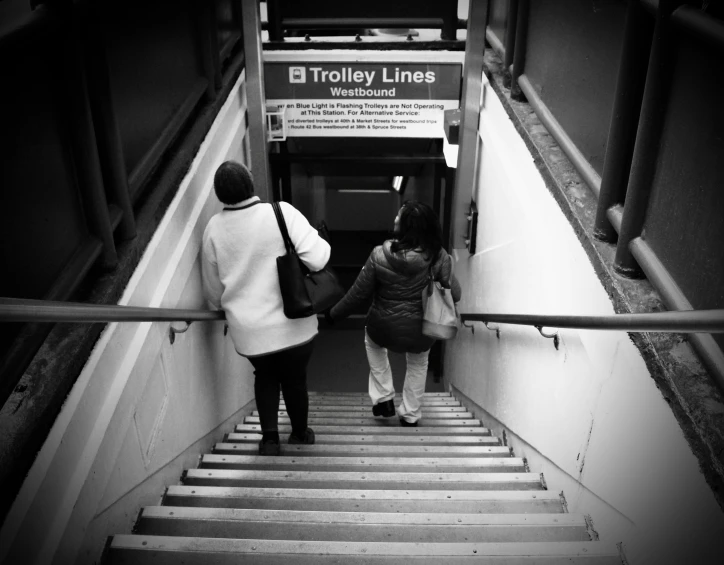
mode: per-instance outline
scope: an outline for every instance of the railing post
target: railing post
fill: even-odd
[[[206,96],[208,100],[213,100],[217,92],[222,86],[222,80],[220,54],[220,47],[218,41],[218,27],[216,15],[214,10],[215,2],[209,2],[205,0],[197,0],[197,4],[195,8],[199,15],[198,33],[204,74],[208,81]]]
[[[518,83],[519,77],[523,74],[525,63],[525,57],[527,44],[529,0],[519,0],[518,4],[516,26],[515,39],[513,55],[513,67],[511,75],[510,97],[519,101],[526,100]]]
[[[115,204],[123,211],[119,226],[119,234],[122,239],[132,239],[136,234],[135,218],[131,200],[123,149],[120,132],[116,116],[106,54],[105,45],[99,26],[100,22],[95,11],[96,3],[80,4],[79,9],[83,11],[82,27],[88,48],[86,54],[89,71],[88,85],[99,155],[104,174],[104,178]]]
[[[614,265],[615,271],[623,276],[633,278],[643,276],[629,248],[629,243],[635,238],[641,235],[648,205],[659,152],[660,138],[668,96],[668,91],[672,62],[667,44],[670,40],[669,33],[669,18],[676,0],[659,0],[655,27],[642,104],[623,212]]]
[[[518,0],[508,0],[508,8],[505,38],[505,54],[503,63],[504,69],[503,78],[505,87],[511,88],[511,78],[510,67],[513,63],[513,56],[515,52],[515,45],[517,25],[518,4]]]
[[[441,31],[441,40],[455,40],[457,36],[457,10],[458,4],[457,0],[445,0],[445,8],[443,20],[443,25]]]
[[[624,201],[634,145],[646,74],[646,67],[650,53],[653,31],[651,17],[645,13],[638,0],[631,0],[628,4],[625,23],[624,35],[607,145],[594,229],[594,236],[600,240],[608,242],[616,242],[617,233],[607,216],[608,209]]]
[[[88,220],[92,233],[100,239],[103,245],[101,257],[104,268],[114,268],[118,261],[110,216],[99,159],[97,143],[91,113],[87,82],[82,61],[81,51],[78,41],[78,24],[71,2],[54,7],[54,13],[62,46],[66,81],[67,107],[69,111],[67,122],[73,148],[72,152]]]
[[[482,84],[484,61],[486,25],[489,5],[488,0],[471,0],[468,21],[461,105],[460,139],[454,191],[452,197],[452,207],[450,219],[452,226],[452,239],[450,249],[465,248],[464,238],[467,232],[467,208],[475,182],[477,150],[479,140],[478,129],[483,83]],[[446,182],[446,197],[449,189]]]
[[[268,25],[267,29],[270,41],[284,41],[283,30],[281,23],[281,15],[279,5],[279,0],[267,0],[267,21]],[[242,4],[247,3],[243,0],[241,0]]]
[[[254,177],[254,182],[257,195],[263,200],[271,201],[273,197],[270,188],[270,169],[268,155],[268,144],[266,130],[266,103],[264,87],[263,59],[261,37],[261,22],[258,1],[242,1],[243,34],[245,61],[245,83],[247,96],[249,140],[251,159],[251,171]]]

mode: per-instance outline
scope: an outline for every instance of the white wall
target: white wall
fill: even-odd
[[[196,322],[170,345],[167,323],[113,323],[105,329],[63,407],[16,500],[0,534],[0,563],[97,563],[108,534],[129,532],[142,505],[157,504],[167,484],[178,484],[183,468],[196,467],[198,456],[234,426],[251,407],[253,393],[251,365],[235,353],[229,337],[223,336],[223,322]],[[201,294],[199,253],[201,237],[208,219],[221,208],[213,193],[213,174],[220,163],[229,158],[248,163],[244,145],[244,113],[246,109],[242,75],[217,118],[162,221],[119,303],[137,306],[206,308]]]
[[[560,350],[556,351],[551,340],[542,338],[534,328],[502,325],[500,338],[478,323],[474,334],[465,329],[447,348],[445,374],[453,386],[478,405],[485,424],[499,431],[506,430],[518,455],[528,457],[532,470],[546,472],[549,489],[564,490],[571,511],[590,514],[601,538],[623,543],[630,563],[720,563],[724,556],[724,518],[701,473],[683,434],[634,345],[624,332],[560,330]],[[464,289],[461,312],[613,314],[613,308],[574,232],[543,182],[523,141],[519,138],[500,101],[485,79],[486,96],[480,122],[482,146],[477,182],[472,195],[479,209],[477,253],[470,257],[464,249],[458,252],[456,271]]]

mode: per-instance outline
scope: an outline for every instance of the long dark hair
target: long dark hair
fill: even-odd
[[[430,206],[414,200],[405,202],[401,208],[399,225],[394,232],[394,239],[391,245],[392,252],[420,249],[426,254],[429,259],[435,261],[442,247],[442,232],[440,223],[437,216]]]

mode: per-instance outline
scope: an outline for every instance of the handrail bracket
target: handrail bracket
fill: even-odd
[[[192,322],[191,321],[187,321],[183,323],[185,323],[185,327],[181,328],[174,328],[172,324],[169,325],[169,340],[171,345],[173,345],[175,341],[175,335],[181,333],[185,333],[189,328]]]
[[[543,326],[537,325],[535,327],[544,338],[553,339],[553,343],[557,351],[559,348],[559,336],[557,331],[550,334],[543,331]]]
[[[490,331],[494,331],[496,332],[496,336],[499,340],[500,338],[500,329],[499,327],[495,327],[491,328],[489,325],[490,322],[486,322],[488,321],[484,322],[483,322],[487,330],[488,329]]]
[[[491,322],[483,321],[482,322],[489,331],[496,331],[496,337],[500,340],[500,327],[490,327],[489,324]],[[471,330],[473,336],[475,332],[475,327],[473,323],[469,323],[469,324],[462,320],[462,326]]]

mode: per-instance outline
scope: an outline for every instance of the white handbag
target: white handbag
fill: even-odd
[[[422,333],[427,336],[443,340],[453,339],[456,335],[460,324],[460,319],[452,295],[451,289],[445,288],[437,281],[433,280],[432,272],[430,272],[429,284],[422,292],[423,315],[422,324]]]

